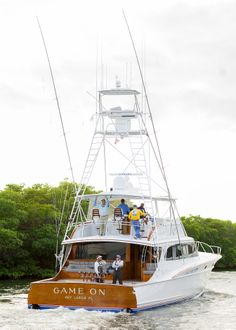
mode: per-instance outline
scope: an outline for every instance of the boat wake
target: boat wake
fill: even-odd
[[[231,293],[214,291],[210,290],[206,290],[202,296],[203,299],[208,299],[209,301],[214,300],[224,299],[236,297],[236,295]]]

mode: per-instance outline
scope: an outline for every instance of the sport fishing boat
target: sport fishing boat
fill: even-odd
[[[150,108],[141,107],[141,95],[137,90],[120,87],[118,80],[115,88],[98,91],[98,107],[95,127],[80,183],[69,218],[60,254],[58,258],[60,266],[55,277],[31,283],[28,298],[28,308],[55,308],[61,306],[72,309],[81,308],[88,310],[136,312],[178,302],[201,295],[206,285],[214,265],[221,257],[221,248],[196,241],[187,235],[177,211],[176,200],[171,196],[164,168]],[[120,209],[120,202],[124,199],[130,210],[136,205],[144,204],[145,215],[136,222],[141,237],[137,237],[133,221]],[[112,284],[112,262],[118,253],[125,264],[122,269],[123,283],[119,284]],[[103,281],[97,281],[94,264],[99,254],[106,263],[103,270]],[[85,195],[86,186],[94,180],[100,181],[100,185],[104,187],[101,193]],[[104,198],[107,206],[107,216],[102,215],[100,204]]]

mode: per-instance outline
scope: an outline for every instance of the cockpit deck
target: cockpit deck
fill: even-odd
[[[52,281],[50,282],[61,283],[77,283],[90,284],[97,285],[95,284],[102,285],[120,285],[122,284],[112,284],[112,280],[110,279],[104,280],[104,283],[91,282],[85,281],[81,279],[61,279],[56,281]],[[144,281],[139,280],[133,281],[135,280],[125,280],[122,285],[124,286],[132,286],[137,285],[142,283]]]

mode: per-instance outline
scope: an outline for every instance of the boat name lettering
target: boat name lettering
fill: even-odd
[[[98,289],[98,290],[94,288],[91,288],[89,291],[90,294],[93,295],[105,295],[105,289]]]
[[[74,288],[68,287],[70,288],[61,287],[63,288],[58,287],[54,287],[53,289],[53,293],[56,294],[63,294],[70,295],[68,294],[81,295],[88,294],[92,296],[98,295],[101,296],[101,295],[105,296],[105,289],[90,288],[86,293],[84,290],[84,288]]]

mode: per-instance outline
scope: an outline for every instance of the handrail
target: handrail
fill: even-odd
[[[87,221],[78,223],[73,225],[73,229],[72,234],[67,236],[64,240],[70,240],[77,230],[76,237],[80,237],[95,236],[100,235],[101,224],[104,229],[105,235],[121,236],[126,235],[135,236],[134,229],[131,222],[126,219],[114,220],[112,214],[107,221],[102,220],[98,217],[93,218],[95,219],[88,218]],[[152,241],[158,237],[158,239],[168,239],[168,237],[172,239],[176,239],[176,232],[177,231],[173,230],[173,225],[169,219],[161,218],[151,217],[148,219],[144,219],[140,220],[140,231],[141,239],[145,239],[148,241]],[[184,233],[182,236],[184,240],[185,238]],[[157,233],[155,233],[155,228],[157,229]],[[181,222],[177,225],[181,226]],[[77,229],[81,229],[78,232]]]
[[[133,236],[135,235],[133,227],[131,223],[131,222],[123,220],[114,220],[110,219],[107,221],[105,221],[98,219],[91,220],[90,221],[84,222],[79,223],[74,229],[73,234],[75,233],[76,229],[77,228],[81,228],[80,235],[78,236],[82,237],[89,236],[100,235],[101,224],[103,227],[104,225],[104,232],[105,236],[108,235],[114,235],[118,236],[129,235]],[[147,223],[142,219],[140,222],[140,232],[141,238],[147,238],[152,228],[152,223],[151,221]],[[72,238],[73,235],[71,235],[68,239]]]
[[[210,250],[211,253],[216,254],[221,254],[221,247],[213,245],[210,245],[204,242],[199,241],[195,241],[197,250],[198,252],[200,248],[201,249],[203,250],[200,252],[204,252],[207,253],[208,251],[207,252],[206,247],[209,251]]]

